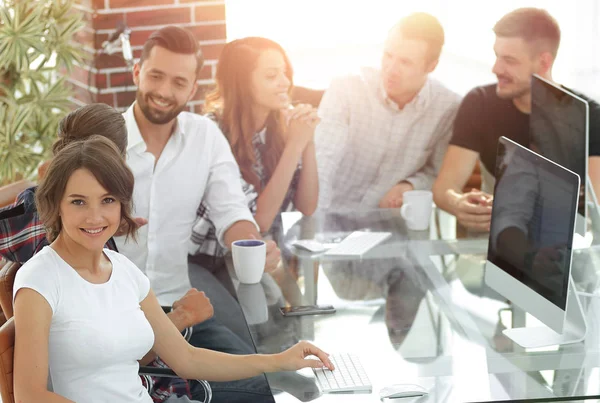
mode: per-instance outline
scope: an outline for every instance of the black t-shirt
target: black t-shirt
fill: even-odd
[[[454,121],[453,134],[450,144],[478,152],[481,161],[488,171],[494,176],[495,171],[497,147],[499,138],[504,136],[526,147],[530,147],[529,122],[529,115],[518,110],[511,100],[505,100],[498,97],[496,93],[496,84],[473,88],[462,101]],[[589,156],[600,156],[600,104],[579,93],[569,90],[589,102]]]

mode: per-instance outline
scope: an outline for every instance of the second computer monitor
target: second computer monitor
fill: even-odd
[[[485,276],[486,283],[517,306],[536,317],[556,333],[551,333],[561,344],[558,335],[563,333],[568,303],[570,272],[575,221],[580,181],[578,175],[502,136],[499,142],[496,172],[496,183],[493,203],[490,234]],[[531,340],[527,335],[521,340],[516,340],[520,345],[552,344],[553,337],[547,338],[543,331]],[[571,310],[576,308],[572,302]]]
[[[569,91],[534,74],[532,81],[532,106],[530,118],[530,137],[531,149],[554,162],[578,174],[581,179],[578,213],[575,229],[579,235],[585,236],[587,231],[587,201],[586,181],[588,170],[589,108],[588,102]]]

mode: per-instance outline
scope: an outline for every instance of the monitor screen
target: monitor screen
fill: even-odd
[[[566,308],[566,301],[576,212],[578,199],[579,179],[578,175],[503,137],[499,140],[496,170],[496,181],[493,204],[488,254],[488,260],[505,272],[563,310]]]
[[[534,75],[532,79],[532,106],[530,118],[530,137],[531,149],[558,164],[576,173],[582,178],[580,198],[578,211],[581,216],[586,217],[586,183],[583,179],[587,178],[588,138],[588,121],[589,111],[588,102],[563,88]]]

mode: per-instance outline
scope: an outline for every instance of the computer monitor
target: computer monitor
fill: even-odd
[[[577,234],[584,236],[588,230],[587,225],[588,210],[587,204],[591,199],[587,185],[589,130],[589,107],[588,102],[569,91],[537,75],[533,75],[531,92],[532,96],[532,107],[530,117],[530,148],[543,156],[564,167],[578,174],[581,179],[579,206],[575,229]]]
[[[548,327],[507,329],[505,334],[524,347],[537,347],[575,342],[581,340],[585,334],[585,321],[570,277],[575,221],[577,212],[580,182],[579,175],[502,136],[499,141],[496,168],[496,178],[488,250],[485,273],[485,283],[517,306],[534,316]]]

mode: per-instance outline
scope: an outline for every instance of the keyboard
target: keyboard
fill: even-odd
[[[391,236],[391,232],[378,232],[354,231],[338,244],[334,247],[328,250],[324,255],[333,256],[361,256],[377,245],[379,244]]]
[[[357,356],[346,353],[334,354],[329,356],[336,370],[332,371],[326,368],[313,369],[319,387],[322,393],[353,392],[372,392],[372,386]]]

